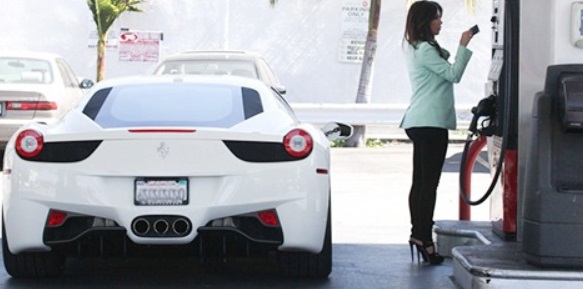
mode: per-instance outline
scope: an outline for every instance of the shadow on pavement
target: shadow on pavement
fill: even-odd
[[[4,274],[5,279],[0,281],[0,288],[176,288],[347,288],[434,288],[454,288],[449,277],[451,273],[451,263],[448,259],[442,266],[428,266],[411,261],[411,255],[408,245],[335,244],[333,248],[334,252],[333,272],[327,280],[294,279],[282,277],[272,263],[262,262],[263,263],[236,262],[212,273],[203,268],[197,259],[132,259],[128,260],[112,259],[100,259],[70,260],[67,264],[67,273],[59,279],[30,280],[13,279]]]
[[[462,153],[456,153],[446,159],[443,168],[443,172],[459,172],[461,163]],[[489,167],[484,166],[481,162],[476,161],[473,168],[473,173],[490,173]],[[485,150],[478,155],[478,159],[488,160],[488,154]]]

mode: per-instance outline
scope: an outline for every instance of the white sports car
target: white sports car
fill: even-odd
[[[142,256],[150,254],[193,256],[208,260],[223,260],[227,256],[252,256],[264,254],[275,256],[284,273],[291,276],[326,278],[332,270],[330,203],[330,140],[348,138],[352,132],[351,126],[334,122],[322,128],[298,121],[290,107],[280,95],[259,80],[233,76],[182,76],[166,75],[136,77],[102,81],[94,86],[80,103],[59,121],[52,124],[32,123],[19,129],[9,141],[5,154],[3,177],[3,260],[10,276],[28,278],[58,276],[65,268],[66,257],[91,256]]]

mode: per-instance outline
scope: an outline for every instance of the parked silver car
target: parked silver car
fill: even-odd
[[[80,81],[64,58],[56,54],[40,52],[29,52],[19,51],[17,52],[0,52],[0,158],[3,158],[5,145],[15,131],[24,124],[33,121],[48,123],[58,119],[75,106],[83,95],[84,89],[92,86],[94,82],[86,78]]]
[[[280,83],[279,80],[269,65],[261,55],[253,52],[245,51],[186,51],[166,58],[155,68],[154,74],[194,74],[235,75],[259,79],[261,80],[276,90],[281,94],[286,94],[286,87]]]

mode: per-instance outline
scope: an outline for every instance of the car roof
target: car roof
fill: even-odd
[[[110,87],[124,85],[144,84],[153,83],[192,83],[215,84],[221,84],[243,86],[256,89],[263,88],[269,88],[265,83],[257,79],[238,76],[222,75],[136,75],[134,76],[122,77],[107,79],[99,82],[92,87],[92,89],[100,89],[106,87]]]
[[[51,59],[62,58],[61,56],[55,53],[46,52],[32,51],[0,51],[0,57],[4,57],[25,58],[32,58],[47,59]]]
[[[186,51],[166,57],[163,61],[170,60],[192,60],[203,59],[226,60],[245,60],[252,61],[259,58],[262,58],[260,54],[253,52],[248,51],[226,50],[222,51],[218,50],[216,51]]]

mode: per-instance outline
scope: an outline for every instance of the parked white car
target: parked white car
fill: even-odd
[[[276,90],[281,94],[286,94],[286,87],[280,81],[264,57],[257,53],[248,51],[219,51],[187,51],[167,57],[156,67],[154,74],[188,74],[235,75],[259,79]]]
[[[223,260],[226,255],[244,256],[269,254],[275,256],[284,273],[293,276],[326,278],[332,270],[330,195],[330,140],[347,139],[352,132],[351,126],[333,122],[322,128],[298,121],[290,107],[281,95],[257,79],[228,76],[161,75],[104,80],[95,85],[77,107],[68,112],[62,120],[53,124],[30,123],[19,129],[7,145],[3,181],[3,258],[7,272],[14,277],[47,277],[61,274],[68,256],[141,256],[153,249],[163,255],[198,256],[204,260]]]
[[[83,89],[89,88],[93,84],[92,80],[84,79],[78,82],[78,77],[64,58],[53,53],[27,52],[22,51],[18,52],[0,52],[0,164],[4,148],[9,139],[19,127],[31,121],[44,122],[52,122],[60,118],[80,101],[84,93]]]

